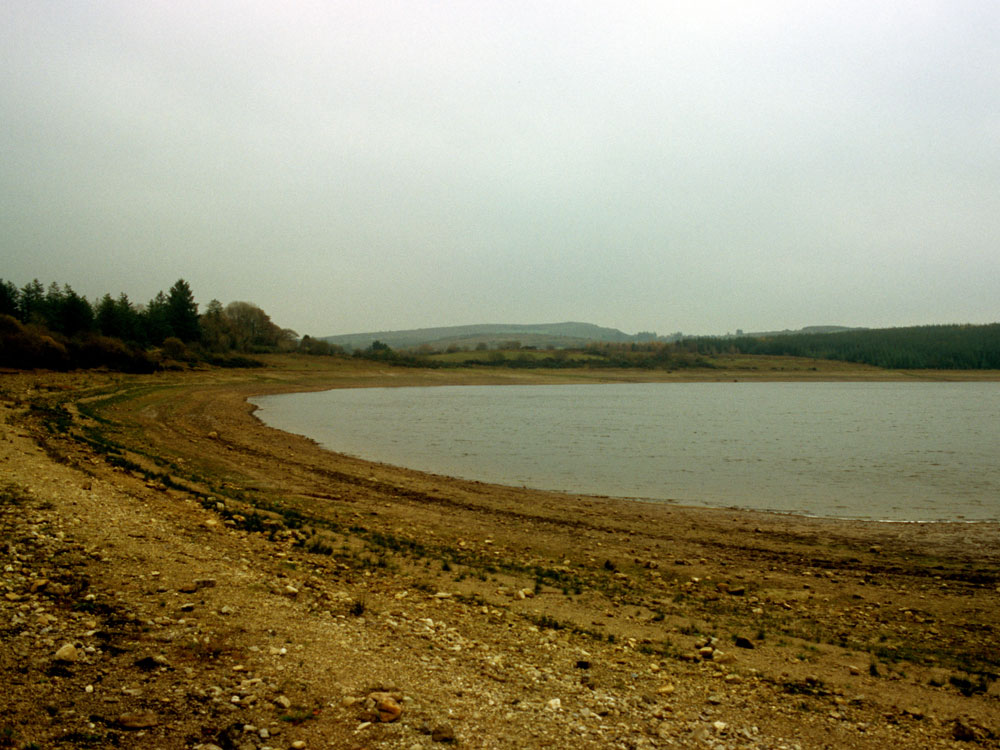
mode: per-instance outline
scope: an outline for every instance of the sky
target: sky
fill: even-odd
[[[0,5],[0,277],[21,286],[35,278],[67,284],[90,299],[123,292],[140,304],[184,277],[203,309],[210,299],[253,301],[281,325],[312,336],[478,323],[588,322],[625,330],[708,334],[828,325],[885,326],[1000,321],[1000,7],[994,0],[601,2],[382,1],[5,0]]]

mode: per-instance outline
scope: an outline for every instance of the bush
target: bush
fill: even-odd
[[[0,366],[24,369],[41,368],[61,370],[70,368],[70,358],[65,345],[58,341],[44,329],[31,325],[25,326],[9,315],[0,315]]]

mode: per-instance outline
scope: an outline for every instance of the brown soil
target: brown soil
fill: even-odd
[[[0,375],[0,565],[0,675],[0,747],[267,748],[655,748],[666,747],[769,748],[1000,747],[1000,530],[996,524],[881,524],[802,518],[727,509],[699,509],[493,486],[369,463],[322,450],[309,440],[261,426],[245,399],[258,393],[361,385],[638,379],[634,372],[416,371],[351,362],[286,358],[266,370],[187,372],[150,376],[14,373]],[[711,372],[712,378],[885,378],[887,373],[848,366],[814,373],[809,364],[784,359],[758,371]],[[706,377],[703,372],[662,376],[662,380]]]

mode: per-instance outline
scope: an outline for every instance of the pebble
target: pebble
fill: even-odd
[[[453,728],[447,724],[442,724],[433,728],[431,732],[431,737],[433,742],[455,742],[455,734]]]
[[[379,691],[368,694],[366,703],[378,722],[389,723],[398,720],[402,712],[402,707],[394,694]]]
[[[67,643],[57,650],[54,655],[55,660],[63,662],[75,662],[79,660],[80,656],[79,650],[72,644]]]
[[[116,723],[120,728],[133,730],[144,729],[154,727],[159,724],[159,719],[158,715],[151,711],[139,711],[118,716]]]

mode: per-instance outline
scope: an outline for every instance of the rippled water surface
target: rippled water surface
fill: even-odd
[[[354,389],[255,398],[259,417],[270,426],[309,436],[327,448],[367,459],[443,474],[511,485],[702,505],[733,506],[825,516],[901,520],[1000,520],[1000,383],[673,383],[528,386],[478,386]]]

